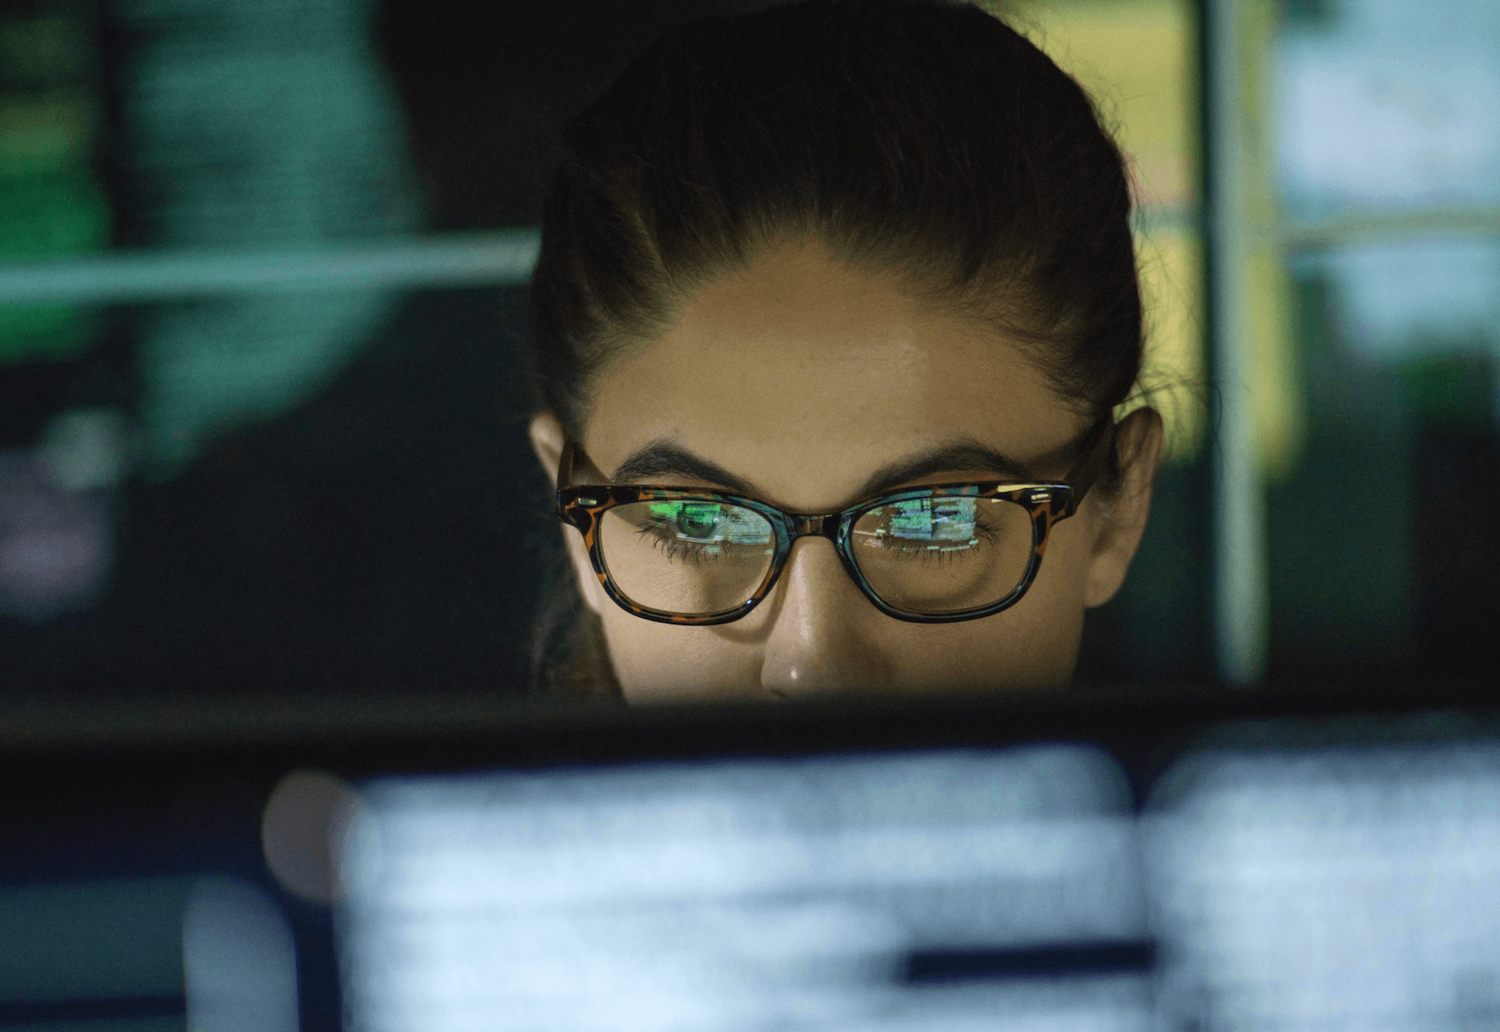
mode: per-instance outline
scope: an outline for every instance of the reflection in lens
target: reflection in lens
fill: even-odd
[[[706,500],[643,501],[607,509],[600,523],[600,544],[608,572],[617,589],[637,605],[681,615],[705,615],[729,611],[750,599],[766,577],[773,560],[776,539],[770,521],[749,508]]]
[[[1006,500],[968,497],[926,496],[889,503],[867,511],[854,523],[852,539],[854,559],[874,592],[893,608],[913,613],[936,614],[980,608],[1005,598],[1022,582],[1032,554],[1032,523],[1027,509]]]

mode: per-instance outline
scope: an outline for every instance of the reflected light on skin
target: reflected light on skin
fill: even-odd
[[[1040,372],[996,331],[916,300],[894,276],[844,264],[815,241],[767,244],[743,269],[712,282],[683,306],[662,337],[626,351],[601,377],[580,445],[597,467],[592,476],[613,479],[623,463],[650,446],[668,444],[757,486],[759,498],[793,512],[830,513],[856,503],[872,475],[954,442],[970,442],[1013,459],[1039,478],[1061,479],[1077,457],[1068,452],[1090,420],[1051,390]],[[771,595],[741,621],[710,627],[677,626],[643,620],[619,608],[602,592],[576,530],[562,529],[584,599],[601,617],[611,659],[628,702],[653,702],[711,698],[781,698],[826,691],[1061,686],[1072,677],[1085,609],[1107,601],[1121,584],[1145,525],[1162,432],[1156,412],[1142,408],[1119,428],[1122,453],[1135,456],[1122,487],[1112,495],[1096,487],[1075,516],[1055,525],[1038,578],[1020,604],[993,616],[959,623],[921,624],[894,620],[875,609],[847,576],[829,540],[801,539]],[[539,459],[554,478],[565,436],[556,419],[544,412],[533,421],[532,440]],[[733,489],[728,485],[669,469],[631,478],[635,483]],[[997,477],[994,468],[932,470],[898,487]],[[599,482],[581,470],[577,482]]]

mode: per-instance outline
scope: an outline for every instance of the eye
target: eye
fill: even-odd
[[[920,542],[924,544],[943,541],[969,541],[985,529],[982,517],[976,519],[975,500],[971,498],[923,498],[896,502],[870,511],[866,517],[881,521],[878,533],[900,540]]]
[[[692,504],[679,505],[675,520],[677,530],[685,537],[694,540],[702,540],[711,539],[720,522],[718,505]]]
[[[1017,507],[995,505],[991,501],[965,497],[933,497],[895,501],[865,512],[853,529],[854,541],[868,561],[921,560],[925,562],[954,562],[973,555],[985,548],[1022,535],[1030,525],[1023,511]]]
[[[774,531],[767,520],[753,510],[732,504],[704,501],[664,501],[623,505],[612,510],[608,525],[629,526],[638,540],[645,540],[658,552],[671,560],[697,562],[724,561],[765,563],[765,557],[774,554]]]

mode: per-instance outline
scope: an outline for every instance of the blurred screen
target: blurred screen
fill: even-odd
[[[255,746],[149,738],[112,758],[32,745],[0,756],[0,1027],[8,1029],[329,1029],[1097,1029],[1484,1029],[1500,1010],[1500,727],[1487,709],[1369,711],[1349,697],[1307,716],[1314,695],[1230,706],[1140,697],[1108,704],[992,700],[881,709],[784,707],[764,714],[706,709],[613,719],[458,713],[424,724],[419,708],[388,717],[383,731],[311,726]]]
[[[1422,1029],[1487,1027],[1500,1013],[1500,969],[1494,964],[1500,933],[1500,748],[1485,745],[1211,751],[1184,759],[1159,788],[1163,798],[1148,820],[1154,908],[1166,955],[1163,990],[1181,1011],[1209,1027],[1245,1029]]]
[[[1282,325],[1267,337],[1264,423],[1283,444],[1268,454],[1267,513],[1270,669],[1290,673],[1401,669],[1479,675],[1493,667],[1496,640],[1476,614],[1494,611],[1497,549],[1491,512],[1497,459],[1496,321],[1493,312],[1500,276],[1496,212],[1500,162],[1500,9],[1485,0],[1445,0],[1422,11],[1388,0],[1293,3],[1262,32],[1266,158],[1263,187],[1279,222],[1274,265],[1262,274],[1254,302]]]
[[[624,1030],[806,1028],[914,1029],[1134,1029],[1148,1027],[1152,959],[1127,786],[1106,755],[1074,747],[1010,752],[765,760],[370,783],[349,848],[349,897],[339,914],[347,1005],[353,1028]]]
[[[466,287],[441,290],[388,290],[380,299],[325,289],[133,306],[128,323],[143,335],[131,369],[113,370],[97,355],[72,372],[102,386],[133,380],[142,408],[56,388],[57,408],[36,413],[34,435],[0,454],[0,647],[7,659],[0,699],[31,700],[68,687],[97,696],[282,692],[397,690],[424,683],[458,691],[517,686],[524,680],[530,627],[555,531],[547,521],[547,486],[526,445],[527,392],[511,348],[524,302],[516,289]],[[185,452],[158,451],[162,441],[178,441]]]
[[[1289,748],[1279,741],[1307,728],[1283,723],[1254,748],[1193,749],[1165,773],[1136,817],[1123,772],[1105,753],[1077,747],[635,766],[612,769],[376,780],[362,787],[364,810],[348,841],[347,896],[338,917],[346,1005],[352,1028],[681,1029],[1443,1029],[1488,1027],[1500,1000],[1500,750],[1493,744]]]
[[[92,1028],[139,1032],[252,1032],[296,1032],[300,1026],[298,976],[292,932],[280,907],[264,890],[236,878],[204,877],[117,878],[65,883],[0,887],[0,1028],[50,1030]]]

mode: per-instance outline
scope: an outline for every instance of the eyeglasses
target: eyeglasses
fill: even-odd
[[[1052,526],[1074,514],[1101,469],[1113,425],[1108,416],[1084,436],[1081,459],[1063,482],[973,481],[883,493],[837,513],[816,515],[790,513],[757,499],[705,490],[633,485],[570,486],[578,446],[568,443],[560,460],[557,499],[559,517],[581,531],[594,571],[609,597],[627,611],[648,620],[685,625],[722,625],[742,618],[771,593],[799,537],[823,537],[832,541],[845,570],[876,609],[898,620],[926,623],[958,622],[993,615],[1018,603],[1037,576]]]

